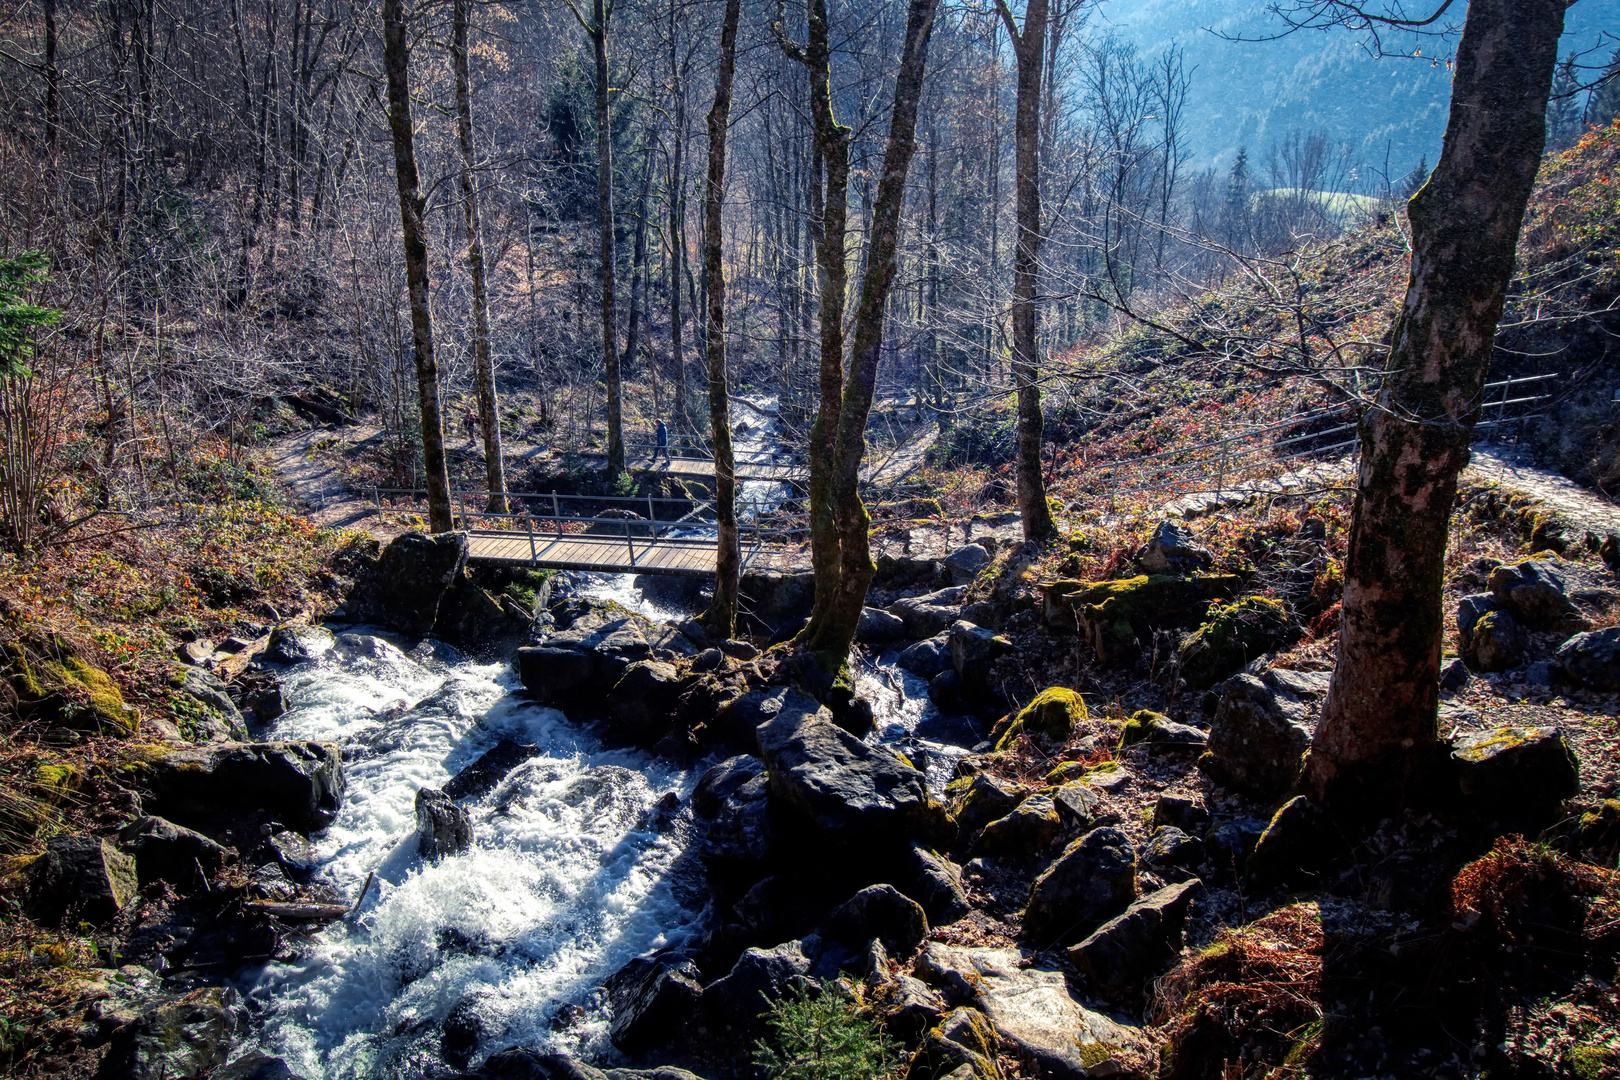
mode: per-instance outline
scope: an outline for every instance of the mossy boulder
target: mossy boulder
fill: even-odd
[[[138,728],[138,717],[125,703],[119,685],[103,670],[88,661],[80,647],[57,635],[41,641],[8,645],[5,650],[9,680],[18,699],[19,712],[26,718],[41,720],[75,730],[128,736]]]
[[[1453,744],[1452,759],[1462,793],[1487,812],[1500,817],[1546,818],[1551,809],[1579,792],[1578,764],[1574,754],[1558,727],[1503,727],[1461,737]]]
[[[1023,709],[1016,714],[998,738],[995,749],[999,751],[1007,749],[1015,743],[1019,736],[1037,738],[1048,745],[1061,746],[1072,738],[1080,722],[1087,720],[1089,716],[1084,700],[1077,692],[1064,688],[1054,687],[1043,691]]]
[[[1467,661],[1474,670],[1489,672],[1502,672],[1518,666],[1525,658],[1525,640],[1518,623],[1507,610],[1497,609],[1485,613],[1476,620],[1471,629],[1466,650]]]
[[[1299,639],[1300,632],[1284,604],[1274,599],[1253,596],[1211,609],[1205,622],[1183,642],[1178,652],[1182,678],[1194,689],[1204,690],[1240,670],[1258,656],[1289,646]]]
[[[1184,746],[1190,749],[1203,747],[1206,742],[1205,733],[1198,728],[1176,722],[1161,713],[1144,709],[1134,713],[1122,726],[1118,746],[1122,749],[1138,743],[1146,743],[1170,746]]]
[[[1061,580],[1043,585],[1046,620],[1053,625],[1077,627],[1105,665],[1124,666],[1134,662],[1144,646],[1151,642],[1155,631],[1194,625],[1204,619],[1210,602],[1234,596],[1240,584],[1235,575],[1203,575],[1188,577],[1158,574],[1095,583]]]

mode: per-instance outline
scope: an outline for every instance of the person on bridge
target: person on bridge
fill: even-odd
[[[476,440],[475,436],[476,430],[477,418],[470,403],[465,406],[463,421],[466,434],[469,445],[475,444]]]
[[[667,427],[663,419],[659,418],[656,423],[655,436],[655,452],[652,459],[655,464],[660,454],[663,456],[666,465],[672,465],[669,449],[669,436]]]

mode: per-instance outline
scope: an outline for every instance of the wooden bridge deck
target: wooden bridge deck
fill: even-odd
[[[647,457],[637,456],[626,460],[627,469],[640,473],[668,475],[684,479],[712,481],[714,476],[713,463],[711,459],[674,457],[668,462]],[[740,481],[769,481],[783,483],[808,480],[808,469],[802,466],[783,464],[770,464],[741,462],[737,465],[736,478]],[[594,461],[605,463],[605,455],[587,454],[581,456]]]
[[[478,564],[524,566],[577,571],[671,575],[713,576],[716,564],[716,543],[713,539],[632,537],[628,541],[623,535],[533,534],[475,530],[469,534],[469,561]],[[796,562],[790,549],[767,546],[751,549],[745,545],[743,555],[747,568],[787,570]]]

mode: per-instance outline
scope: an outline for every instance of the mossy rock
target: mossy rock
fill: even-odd
[[[1620,1064],[1620,1055],[1608,1047],[1599,1045],[1576,1045],[1567,1052],[1566,1058],[1570,1075],[1578,1080],[1601,1080],[1605,1077],[1612,1076],[1616,1066]]]
[[[1600,849],[1611,848],[1620,843],[1620,800],[1608,799],[1594,808],[1583,813],[1578,822],[1579,841],[1583,849]]]
[[[1118,744],[1119,748],[1124,748],[1140,742],[1149,741],[1161,723],[1168,722],[1169,718],[1160,713],[1144,709],[1132,714],[1122,727]]]
[[[77,790],[83,779],[82,771],[72,764],[60,762],[45,762],[37,765],[34,770],[33,781],[34,787],[41,801],[54,806]]]
[[[1210,603],[1234,595],[1241,584],[1235,575],[1202,575],[1184,578],[1170,575],[1141,575],[1131,578],[1095,583],[1062,580],[1042,585],[1048,623],[1077,626],[1105,664],[1120,665],[1132,662],[1157,630],[1192,625],[1204,619]]]
[[[86,661],[71,643],[58,636],[32,646],[12,645],[6,648],[8,678],[24,715],[79,730],[107,732],[119,735],[131,735],[138,726],[135,714],[126,706],[119,687],[106,672]]]
[[[1021,734],[1038,737],[1050,744],[1062,745],[1072,738],[1079,723],[1090,717],[1082,696],[1071,689],[1054,687],[1043,691],[1015,716],[997,743],[995,749],[999,751],[1009,748]]]
[[[1259,656],[1293,644],[1300,636],[1299,628],[1293,622],[1285,605],[1274,599],[1252,596],[1212,608],[1204,624],[1183,642],[1178,652],[1181,675],[1192,688],[1202,690],[1235,673]]]

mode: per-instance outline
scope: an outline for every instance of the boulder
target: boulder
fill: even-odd
[[[1490,811],[1511,815],[1517,807],[1532,811],[1574,797],[1579,791],[1578,765],[1574,755],[1558,727],[1519,727],[1503,726],[1492,731],[1461,736],[1454,742],[1451,756],[1462,793]]]
[[[611,1018],[609,1033],[613,1044],[621,1050],[630,1052],[666,1043],[682,1032],[696,1011],[703,993],[700,973],[690,960],[669,953],[634,958],[608,979],[604,985]]]
[[[1200,803],[1189,797],[1170,794],[1163,794],[1155,802],[1151,825],[1155,829],[1167,826],[1173,826],[1191,835],[1201,835],[1209,824],[1209,813]]]
[[[902,959],[908,957],[920,947],[928,935],[929,927],[923,908],[892,885],[878,884],[860,890],[828,915],[825,925],[827,937],[862,949],[874,939],[881,942],[888,955]]]
[[[1085,832],[1096,826],[1104,823],[1111,813],[1107,798],[1102,792],[1086,783],[1078,781],[1062,784],[1052,791],[1051,798],[1064,827],[1072,832]],[[1111,820],[1118,820],[1116,815]]]
[[[205,885],[209,877],[219,872],[225,864],[227,853],[221,846],[202,834],[157,817],[142,816],[119,831],[120,844],[135,856],[139,881],[143,886],[159,879],[183,889]]]
[[[1188,578],[1159,574],[1095,583],[1062,580],[1042,585],[1047,623],[1079,630],[1106,666],[1131,666],[1145,647],[1151,647],[1156,631],[1191,626],[1202,621],[1211,601],[1234,595],[1241,582],[1233,575],[1201,575]]]
[[[878,608],[864,607],[858,622],[855,637],[857,642],[870,645],[885,645],[899,640],[905,636],[906,630],[905,622],[897,616]]]
[[[966,598],[967,588],[963,586],[944,589],[922,596],[902,599],[888,606],[888,612],[904,621],[907,635],[916,639],[929,638],[946,630],[957,620],[960,607]]]
[[[1218,867],[1241,872],[1268,824],[1266,819],[1242,818],[1219,823],[1209,830],[1204,839],[1207,858]]]
[[[982,546],[975,543],[965,545],[950,553],[942,562],[942,566],[953,586],[963,586],[971,584],[980,572],[992,562],[992,555]]]
[[[208,715],[201,725],[207,738],[217,740],[247,740],[248,734],[244,719],[239,709],[230,696],[225,683],[204,667],[188,667],[177,673],[180,691],[202,706]]]
[[[1296,796],[1277,810],[1256,842],[1248,863],[1248,874],[1261,885],[1292,884],[1318,874],[1345,845],[1326,814],[1313,802],[1304,796]]]
[[[905,670],[922,678],[931,679],[952,667],[949,630],[946,630],[916,643],[902,651],[897,659],[897,664]]]
[[[1020,736],[1027,736],[1041,748],[1051,750],[1064,746],[1073,738],[1079,724],[1089,718],[1085,702],[1080,694],[1066,688],[1054,687],[1043,691],[1014,716],[997,740],[996,747],[998,751],[1011,747]]]
[[[466,1076],[488,1080],[702,1080],[690,1071],[669,1066],[662,1066],[646,1069],[611,1069],[604,1071],[563,1054],[542,1054],[531,1049],[513,1048],[493,1053],[476,1072]]]
[[[771,949],[751,948],[745,950],[725,976],[711,984],[704,993],[704,1005],[711,1021],[720,1025],[741,1029],[751,1043],[753,1035],[760,1032],[759,1018],[773,1002],[791,990],[804,990],[815,984],[807,977],[812,965],[799,941],[791,941]]]
[[[606,704],[613,735],[634,745],[650,746],[669,732],[679,696],[683,688],[680,674],[673,665],[655,660],[633,662],[607,695]]]
[[[1135,852],[1127,836],[1117,828],[1105,827],[1092,830],[1074,842],[1034,881],[1023,917],[1023,935],[1038,947],[1077,941],[1105,920],[1119,913],[1136,897]]]
[[[823,842],[838,848],[870,848],[916,840],[930,842],[949,839],[955,828],[943,806],[929,795],[926,778],[890,748],[865,743],[833,723],[827,711],[797,691],[786,691],[776,715],[756,729],[761,758],[768,769],[771,794],[778,804]]]
[[[863,998],[878,1016],[886,1033],[908,1047],[917,1045],[928,1030],[936,1025],[947,1010],[940,995],[920,980],[905,974],[891,976],[885,971],[880,974],[875,966]]]
[[[952,799],[951,808],[961,836],[971,838],[987,824],[1012,812],[1027,795],[1027,789],[1016,783],[987,772],[954,781],[946,789]]]
[[[1498,610],[1497,600],[1491,592],[1464,595],[1457,601],[1456,622],[1459,644],[1463,654],[1468,656],[1474,628],[1486,613]]]
[[[316,659],[331,649],[336,641],[334,635],[323,627],[300,624],[284,624],[272,630],[264,654],[265,659],[273,663],[294,664]]]
[[[962,886],[960,869],[948,859],[914,842],[896,860],[893,883],[922,907],[931,926],[949,925],[967,915],[971,909]]]
[[[744,662],[758,658],[760,654],[759,649],[748,641],[736,639],[727,639],[719,643],[718,648],[727,656],[733,659]]]
[[[1291,693],[1303,700],[1308,701],[1326,697],[1332,678],[1331,672],[1321,671],[1303,671],[1284,668],[1270,668],[1261,675],[1262,680],[1275,689]]]
[[[1465,653],[1471,666],[1479,671],[1500,672],[1518,666],[1524,659],[1525,641],[1517,623],[1507,610],[1498,609],[1482,614],[1473,626]]]
[[[931,678],[928,687],[928,696],[941,714],[958,714],[970,712],[974,706],[967,693],[963,681],[954,669],[947,668]]]
[[[1159,867],[1195,867],[1202,861],[1204,848],[1200,841],[1172,825],[1156,830],[1143,848],[1142,861],[1146,864]]]
[[[1160,889],[1134,902],[1120,915],[1101,926],[1082,941],[1068,950],[1068,956],[1078,969],[1096,984],[1108,988],[1140,984],[1158,974],[1181,950],[1183,925],[1191,905],[1203,892],[1202,881],[1194,879]]]
[[[269,1055],[259,1050],[253,1050],[208,1074],[208,1080],[304,1080],[301,1076],[293,1073],[282,1058]]]
[[[722,810],[726,800],[747,783],[764,775],[764,764],[757,758],[750,755],[736,755],[722,761],[705,772],[693,789],[691,803],[694,814],[701,819],[711,819]]]
[[[415,808],[419,855],[425,860],[436,863],[449,856],[457,854],[471,846],[473,837],[470,818],[467,811],[452,801],[446,793],[438,789],[422,788],[416,793]]]
[[[44,855],[29,866],[27,903],[30,914],[41,923],[54,924],[69,916],[96,924],[105,923],[118,915],[137,895],[139,884],[136,860],[102,838],[83,835],[52,836],[47,842]]]
[[[348,605],[351,615],[360,621],[377,623],[411,637],[422,637],[431,631],[438,617],[441,600],[465,568],[468,550],[468,535],[464,532],[429,534],[414,530],[397,537],[384,548],[372,573],[357,585]]]
[[[442,786],[441,790],[450,798],[459,801],[482,796],[492,790],[517,766],[539,754],[537,745],[520,743],[508,738],[502,738],[496,745],[460,771]]]
[[[906,1080],[1001,1080],[1002,1076],[997,1060],[998,1049],[996,1035],[987,1018],[976,1009],[964,1006],[955,1009],[925,1033],[907,1067]]]
[[[1442,691],[1456,691],[1462,689],[1467,683],[1470,675],[1466,662],[1459,657],[1453,657],[1443,661],[1439,675],[1439,683]]]
[[[1003,696],[992,674],[992,667],[997,660],[1013,652],[1014,648],[1010,640],[976,624],[958,619],[950,628],[949,637],[952,665],[962,682],[964,692],[971,701],[988,704],[1003,701]]]
[[[267,816],[299,831],[312,832],[329,826],[341,807],[345,785],[341,753],[336,744],[308,742],[268,742],[264,743],[220,743],[172,752],[152,763],[149,781],[153,797],[152,808],[171,818],[208,820],[236,815]]]
[[[1560,563],[1556,558],[1537,558],[1495,567],[1490,574],[1489,586],[1499,605],[1511,612],[1520,624],[1533,629],[1551,629],[1574,617],[1579,617],[1579,611],[1566,594],[1566,579]]]
[[[244,1019],[235,991],[227,988],[210,987],[158,1001],[142,1010],[135,1018],[114,1031],[96,1076],[98,1080],[193,1080],[207,1076],[226,1061]]]
[[[1037,793],[1027,797],[1010,813],[987,824],[974,841],[973,854],[980,855],[1025,856],[1048,850],[1063,833],[1063,822],[1050,795]]]
[[[1198,760],[1201,768],[1220,783],[1263,799],[1275,798],[1292,784],[1311,738],[1308,709],[1292,694],[1274,689],[1252,675],[1240,674],[1222,684],[1220,701],[1208,737],[1208,752]]]
[[[752,865],[764,862],[772,853],[775,840],[770,818],[769,779],[761,769],[734,786],[728,784],[724,794],[705,815],[709,820],[699,848],[702,857],[707,863],[742,864]]]
[[[1557,660],[1568,677],[1583,687],[1604,692],[1620,691],[1620,626],[1576,634],[1562,643],[1557,651]]]
[[[615,686],[633,663],[650,658],[649,634],[657,635],[649,620],[612,602],[589,602],[569,599],[553,607],[553,614],[565,628],[549,635],[540,645],[517,649],[515,666],[526,690],[541,704],[566,705],[579,702],[595,705],[602,700],[601,688]]]
[[[1212,607],[1205,622],[1177,648],[1181,677],[1194,689],[1203,690],[1238,671],[1259,656],[1293,644],[1301,634],[1282,602],[1270,598],[1250,596],[1231,603]]]
[[[1201,751],[1205,748],[1207,737],[1204,731],[1190,725],[1178,723],[1159,713],[1149,710],[1137,710],[1122,727],[1118,746],[1122,748],[1139,743]]]
[[[526,611],[508,596],[497,599],[464,574],[456,578],[441,600],[432,631],[436,637],[459,647],[486,654],[498,652],[492,647],[502,643],[525,639],[533,619],[532,612]]]
[[[1133,561],[1138,570],[1146,574],[1186,576],[1208,570],[1214,564],[1211,551],[1198,544],[1190,530],[1178,523],[1166,521],[1157,525],[1147,544],[1134,555]]]

